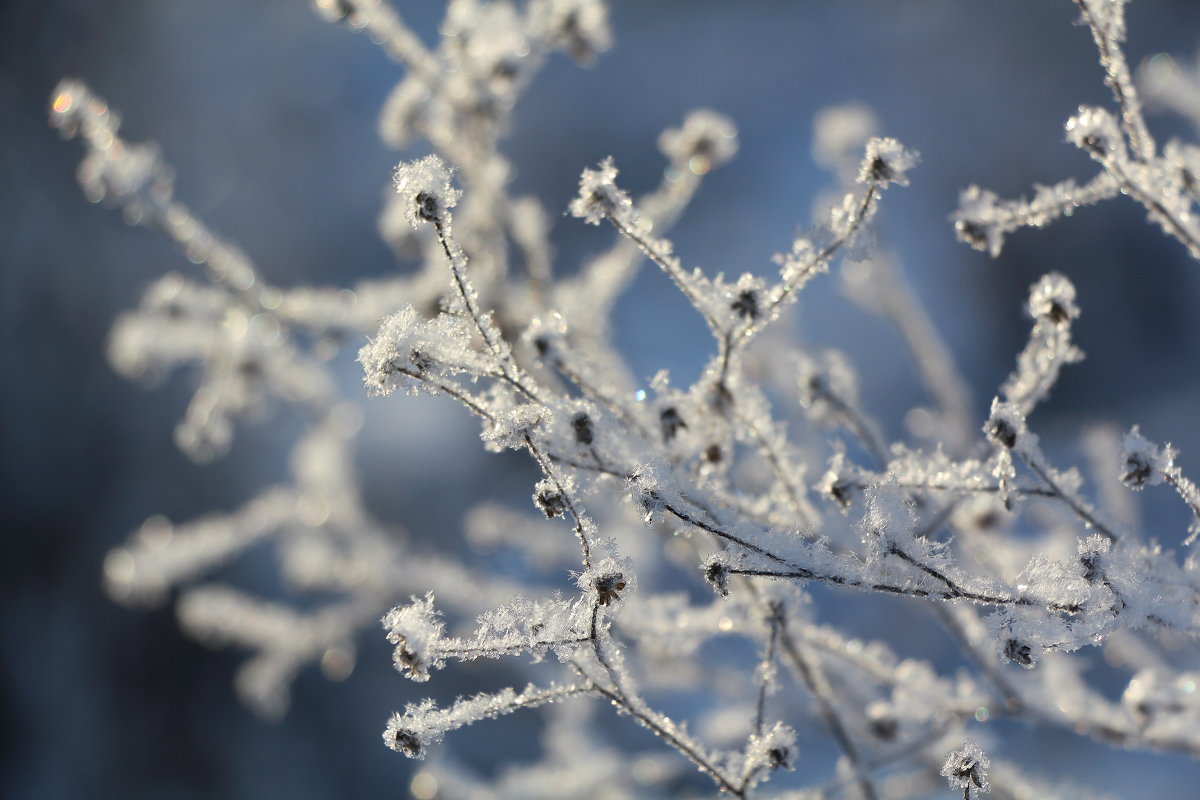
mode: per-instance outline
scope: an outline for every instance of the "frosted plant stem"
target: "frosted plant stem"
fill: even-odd
[[[728,531],[722,529],[719,525],[707,523],[666,501],[659,495],[651,492],[651,497],[657,501],[662,502],[664,510],[684,522],[699,528],[720,538],[731,542],[749,551],[763,556],[770,560],[787,567],[791,567],[799,572],[809,572],[791,563],[785,559]]]
[[[841,417],[849,431],[862,445],[880,469],[886,468],[888,461],[886,449],[875,434],[872,426],[856,408],[828,388],[825,381],[821,381],[819,386],[810,387],[821,400],[834,408],[836,414]]]
[[[648,433],[638,420],[628,413],[619,402],[594,384],[583,377],[578,371],[573,369],[561,358],[556,358],[550,363],[558,372],[579,389],[586,396],[601,404],[628,425],[636,430],[645,438],[649,438]]]
[[[805,263],[804,267],[792,280],[786,280],[772,290],[773,297],[766,307],[758,324],[746,328],[739,336],[735,343],[738,349],[743,349],[766,328],[771,321],[776,318],[782,304],[791,299],[797,289],[802,287],[815,273],[827,266],[829,262],[861,228],[873,207],[874,202],[880,193],[880,186],[877,182],[871,181],[852,217],[847,224],[844,234],[835,239]]]
[[[541,640],[530,643],[524,643],[508,646],[492,646],[435,648],[430,651],[437,657],[454,658],[468,660],[483,656],[496,656],[520,653],[533,649],[542,648],[550,648],[575,644],[585,644],[592,640],[591,636],[556,640]]]
[[[786,633],[787,623],[785,619],[780,623],[786,632],[780,639],[783,653],[814,699],[823,720],[851,764],[860,791],[866,800],[876,800],[877,795],[865,769],[860,751],[847,730],[830,696],[830,690],[816,664],[810,662],[795,640]]]
[[[464,391],[448,383],[433,381],[426,376],[403,367],[398,367],[394,371],[410,378],[424,382],[438,391],[443,392],[457,400],[472,412],[482,418],[492,422],[496,422],[496,417],[482,406],[473,398]]]
[[[585,569],[592,569],[591,550],[591,543],[589,542],[583,518],[557,472],[552,465],[552,460],[544,455],[536,445],[529,434],[525,434],[524,438],[528,449],[543,472],[552,482],[562,498],[565,505],[573,520],[575,533],[580,542],[583,562]]]
[[[1002,671],[998,661],[989,653],[981,653],[955,616],[955,611],[940,604],[931,604],[930,608],[972,661],[1005,698],[1004,706],[1007,713],[1018,715],[1024,707],[1024,703],[1018,690]]]
[[[783,457],[749,419],[739,414],[739,420],[747,429],[753,438],[763,456],[768,460],[774,473],[790,500],[797,519],[802,526],[808,526],[812,524],[810,516],[807,510],[808,504],[804,497],[803,489],[797,486],[791,477],[792,472],[783,461]]]
[[[1039,453],[1031,453],[1024,449],[1018,449],[1017,453],[1025,464],[1039,477],[1054,494],[1057,499],[1069,507],[1087,526],[1111,541],[1115,542],[1121,537],[1098,519],[1096,511],[1084,502],[1075,497],[1073,493],[1064,491],[1051,475],[1047,465],[1038,457]]]
[[[349,15],[354,14],[354,25],[347,27],[365,34],[379,45],[389,57],[401,63],[424,79],[432,81],[439,77],[438,63],[436,58],[407,26],[396,11],[388,4],[379,0],[316,0],[316,5],[321,12],[334,21],[344,21]]]
[[[781,605],[772,602],[767,604],[767,612],[766,617],[769,630],[766,649],[760,664],[762,675],[759,684],[753,729],[756,735],[761,735],[763,731],[766,701],[770,682],[768,678],[771,671],[776,654],[777,645],[783,623],[783,611]]]
[[[1031,486],[1024,486],[1004,488],[997,485],[959,485],[932,481],[927,483],[898,481],[894,484],[903,489],[917,491],[936,491],[955,492],[967,495],[978,493],[983,494],[993,494],[1003,491],[1007,491],[1015,495],[1052,498],[1059,498],[1058,492],[1051,488]],[[860,491],[866,490],[871,484],[860,481],[848,481],[843,484],[848,488]]]
[[[466,274],[467,263],[466,256],[456,242],[450,237],[446,223],[440,218],[434,218],[433,223],[440,243],[446,256],[456,290],[475,326],[488,348],[506,371],[505,379],[514,379],[507,372],[511,362],[506,349],[501,346],[499,333],[490,322],[485,320],[481,311],[478,307],[474,291]]]
[[[607,209],[604,216],[619,233],[631,241],[648,257],[663,270],[705,320],[711,332],[716,336],[719,325],[706,310],[685,276],[677,258],[662,254],[653,244],[623,220]]]
[[[599,628],[600,606],[598,602],[592,606],[590,617],[588,639],[592,644],[595,657],[613,684],[615,694],[620,697],[623,703],[629,704],[628,697],[619,675],[603,652],[602,635]]]
[[[1085,23],[1089,26],[1100,56],[1100,62],[1106,71],[1105,83],[1109,86],[1120,109],[1120,121],[1133,151],[1139,159],[1144,161],[1154,158],[1156,147],[1144,120],[1136,90],[1119,41],[1110,36],[1110,32],[1103,29],[1092,13],[1085,0],[1074,0]],[[1117,4],[1115,12],[1123,17],[1119,24],[1123,25],[1124,10]]]
[[[1077,613],[1082,609],[1074,604],[1052,603],[1045,604],[1023,597],[984,594],[949,586],[943,591],[910,587],[880,582],[869,582],[837,575],[823,575],[804,569],[788,572],[733,567],[728,570],[728,574],[826,583],[855,589],[920,598],[929,598],[949,601],[963,599],[987,605],[1003,606],[1008,605],[1036,607],[1043,606],[1055,611]],[[923,565],[917,565],[936,577],[937,572]]]
[[[612,703],[636,719],[653,733],[684,756],[717,784],[721,790],[739,798],[744,798],[746,794],[692,746],[664,727],[649,714],[629,703],[613,691],[597,685],[594,690],[609,699]]]
[[[688,742],[662,724],[644,705],[639,698],[635,700],[622,689],[615,670],[602,655],[598,642],[600,635],[597,626],[597,606],[593,609],[591,639],[595,645],[595,655],[615,687],[609,689],[594,681],[590,682],[593,690],[606,698],[615,706],[631,716],[670,746],[674,748],[713,780],[721,790],[739,798],[746,798],[745,788],[738,786],[719,769],[694,745]],[[579,674],[586,674],[581,666],[575,662],[574,667]]]
[[[1174,489],[1193,514],[1193,530],[1182,543],[1186,546],[1192,544],[1200,533],[1200,494],[1194,482],[1183,475],[1181,471],[1177,469],[1164,471],[1163,480]]]
[[[1114,160],[1106,155],[1089,150],[1090,154],[1100,162],[1119,182],[1122,188],[1135,200],[1140,203],[1163,228],[1169,234],[1182,243],[1193,258],[1200,259],[1200,235],[1191,229],[1154,198],[1150,192],[1129,177]]]

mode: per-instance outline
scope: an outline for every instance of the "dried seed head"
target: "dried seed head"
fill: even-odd
[[[1036,665],[1031,646],[1014,638],[1011,638],[1006,641],[1003,652],[1004,655],[1008,660],[1027,668],[1032,668]]]
[[[752,290],[745,290],[740,292],[731,304],[730,307],[739,317],[745,320],[754,320],[758,318],[760,314],[757,293]]]
[[[571,423],[576,442],[583,445],[591,445],[594,440],[594,427],[592,421],[586,412],[579,412],[572,418]]]
[[[1016,447],[1018,440],[1025,430],[1025,421],[1023,416],[1014,405],[1000,402],[998,397],[993,402],[990,417],[983,428],[989,440],[1010,450]]]
[[[729,573],[728,566],[714,557],[707,562],[703,568],[705,580],[712,586],[717,593],[723,597],[729,596],[729,585],[728,585]]]
[[[566,498],[555,484],[547,479],[542,479],[535,487],[535,491],[533,496],[535,504],[545,515],[548,520],[566,513]]]
[[[990,767],[990,760],[979,746],[973,740],[966,740],[960,749],[950,753],[940,772],[947,780],[951,788],[969,791],[973,788],[981,792],[990,791],[987,772]]]
[[[660,424],[664,442],[669,442],[674,439],[680,429],[686,429],[687,425],[675,407],[669,407],[660,412]]]
[[[916,165],[918,157],[915,152],[905,149],[896,139],[875,137],[868,140],[865,155],[858,177],[859,183],[872,183],[884,186],[894,183],[904,186],[908,185],[907,171]]]
[[[626,588],[627,584],[622,573],[610,573],[598,576],[594,584],[597,594],[597,600],[600,605],[607,605],[619,599],[620,592]]]
[[[1081,312],[1076,304],[1076,291],[1072,283],[1060,273],[1052,272],[1042,277],[1031,289],[1028,309],[1031,316],[1040,321],[1047,321],[1055,325],[1063,325],[1078,317]]]
[[[419,736],[411,729],[403,715],[397,713],[392,715],[383,733],[384,742],[392,750],[402,753],[410,758],[421,759],[425,758],[425,748]]]
[[[408,221],[414,228],[425,222],[443,223],[448,219],[449,210],[456,205],[461,192],[453,188],[450,170],[437,155],[430,155],[412,162],[401,163],[395,170],[394,179],[396,193],[400,196]]]
[[[1165,470],[1171,465],[1167,454],[1140,434],[1138,427],[1134,426],[1125,436],[1122,444],[1121,463],[1121,480],[1128,488],[1139,490],[1148,485],[1157,485],[1163,481]]]

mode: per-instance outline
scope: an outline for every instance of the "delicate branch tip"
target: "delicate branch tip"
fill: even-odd
[[[610,217],[621,222],[629,222],[633,214],[633,206],[631,198],[616,185],[617,169],[611,156],[607,157],[599,164],[597,169],[585,169],[581,175],[578,195],[570,204],[568,210],[571,215],[582,219],[589,224],[598,225],[605,219]]]
[[[917,164],[919,157],[916,152],[905,148],[896,139],[873,137],[867,142],[865,155],[858,176],[858,182],[866,184],[874,184],[884,187],[893,183],[903,186],[908,186],[907,172]]]
[[[966,798],[972,790],[987,793],[990,789],[988,774],[990,760],[978,744],[971,740],[966,740],[960,749],[950,753],[941,770],[940,774],[945,777],[951,788],[963,790]]]
[[[449,210],[457,204],[462,192],[454,188],[451,180],[452,172],[438,156],[430,155],[415,161],[402,163],[397,166],[394,173],[395,192],[400,196],[406,218],[415,229],[425,222],[443,223],[448,220]]]

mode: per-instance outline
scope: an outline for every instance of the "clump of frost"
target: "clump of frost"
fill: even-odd
[[[963,790],[964,798],[968,798],[973,791],[984,792],[990,791],[988,772],[991,766],[990,760],[978,744],[971,740],[966,740],[960,749],[951,752],[942,767],[940,774],[945,777],[951,788]]]

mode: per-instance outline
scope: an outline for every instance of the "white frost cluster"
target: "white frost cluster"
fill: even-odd
[[[632,222],[632,201],[627,193],[617,187],[615,181],[618,172],[611,157],[601,162],[597,169],[585,169],[580,178],[578,195],[569,206],[570,213],[590,224],[597,225],[605,219],[610,217],[624,224]]]
[[[408,221],[414,228],[425,222],[443,222],[451,208],[455,206],[461,193],[452,186],[450,171],[437,155],[430,155],[418,160],[400,164],[395,171],[394,178],[395,190]]]
[[[873,137],[867,141],[866,153],[861,165],[858,178],[860,183],[876,183],[883,186],[893,183],[903,186],[908,186],[907,173],[916,165],[918,158],[914,152],[905,148],[896,139]]]

